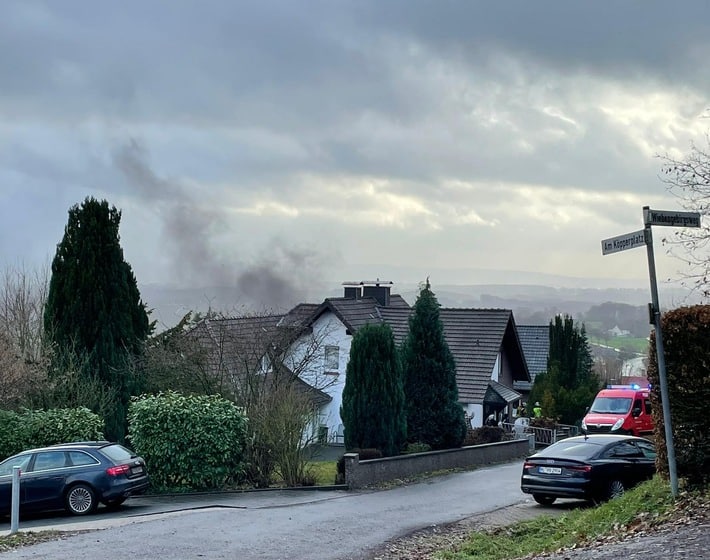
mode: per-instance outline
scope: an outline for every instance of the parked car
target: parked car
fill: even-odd
[[[521,488],[524,493],[532,494],[535,501],[544,505],[552,504],[558,497],[583,499],[597,502],[613,498],[623,494],[624,490],[632,487],[654,475],[656,454],[654,445],[646,439],[633,436],[600,434],[566,438],[527,458],[524,464],[521,479]]]
[[[110,507],[117,507],[129,497],[146,491],[150,483],[144,460],[122,445],[105,441],[68,443],[24,451],[5,460],[0,465],[0,516],[9,514],[11,507],[13,467],[20,466],[20,506],[22,511],[53,510],[64,508],[73,515],[84,515],[95,511],[100,502]]]

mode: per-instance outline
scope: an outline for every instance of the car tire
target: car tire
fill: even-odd
[[[113,499],[109,500],[106,500],[103,502],[106,507],[112,509],[116,509],[120,507],[126,500],[125,496],[118,498]]]
[[[617,480],[612,480],[607,487],[606,496],[605,496],[607,500],[611,500],[620,497],[624,494],[625,489],[624,485],[621,481]]]
[[[538,504],[547,506],[548,505],[552,505],[556,500],[556,498],[551,496],[544,495],[538,494],[532,494],[533,498]]]
[[[65,498],[65,503],[67,511],[74,515],[84,515],[95,512],[98,504],[94,490],[89,485],[83,484],[76,484],[67,491]]]

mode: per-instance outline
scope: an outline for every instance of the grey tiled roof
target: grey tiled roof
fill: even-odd
[[[528,375],[523,356],[515,332],[515,326],[512,311],[504,309],[477,309],[441,308],[440,315],[446,340],[456,362],[457,380],[460,400],[464,402],[481,402],[488,387],[496,360],[499,352],[507,352],[515,379],[527,381]],[[397,344],[404,341],[408,331],[408,320],[411,310],[384,308],[380,308],[381,317],[393,328]]]
[[[549,325],[517,325],[518,335],[528,367],[530,375],[532,383],[536,375],[546,371],[549,351]]]
[[[408,303],[399,295],[394,294],[390,296],[389,306],[385,307],[380,305],[374,298],[370,297],[360,298],[356,299],[340,297],[336,298],[327,298],[313,316],[313,320],[324,311],[329,310],[336,314],[350,332],[350,334],[354,334],[358,329],[367,324],[373,323],[378,324],[383,322],[381,312],[386,309],[399,309],[409,313],[410,308]]]
[[[261,358],[268,352],[279,351],[285,348],[292,342],[294,335],[301,331],[302,323],[320,306],[309,304],[301,304],[293,309],[286,315],[271,315],[230,318],[206,319],[198,323],[190,333],[207,352],[207,357],[215,375],[219,375],[220,369],[224,368],[232,375],[240,376],[253,375],[259,371]],[[320,406],[332,400],[330,395],[304,381],[286,368],[285,374],[292,376],[295,388],[298,392],[306,395],[315,405]]]
[[[503,404],[511,403],[521,398],[521,394],[512,389],[493,380],[491,380],[486,391],[487,395],[492,392],[495,394],[495,398],[490,400],[496,400]]]

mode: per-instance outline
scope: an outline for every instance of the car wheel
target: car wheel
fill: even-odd
[[[545,505],[552,505],[556,500],[556,498],[551,496],[544,495],[538,494],[533,494],[533,498],[538,504]]]
[[[98,505],[94,491],[90,486],[83,484],[78,484],[73,486],[67,491],[65,499],[66,508],[72,515],[83,515],[91,513],[95,511]]]
[[[119,498],[112,499],[110,500],[106,500],[102,503],[108,508],[115,509],[119,507],[126,501],[126,497],[121,497]]]
[[[623,483],[618,480],[614,480],[609,483],[607,490],[606,497],[609,500],[614,499],[620,497],[624,494],[625,489]]]

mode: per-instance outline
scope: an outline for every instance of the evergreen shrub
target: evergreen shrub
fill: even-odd
[[[159,490],[201,490],[221,488],[240,482],[246,470],[245,456],[247,419],[235,404],[217,395],[196,395],[186,396],[173,392],[135,397],[129,406],[129,439],[134,450],[145,459],[154,487]]]
[[[0,411],[0,458],[5,458],[26,449],[76,441],[91,441],[104,439],[103,426],[103,420],[96,414],[85,408],[81,408],[40,410],[24,410],[20,412]]]
[[[664,313],[662,317],[662,329],[667,380],[677,472],[691,487],[707,486],[710,481],[710,415],[706,412],[710,398],[710,305],[699,305],[688,307],[683,307]],[[655,332],[651,338],[651,348],[647,373],[648,379],[652,386],[651,398],[654,421],[654,434],[658,454],[657,469],[664,477],[669,478],[667,452],[656,349]]]

